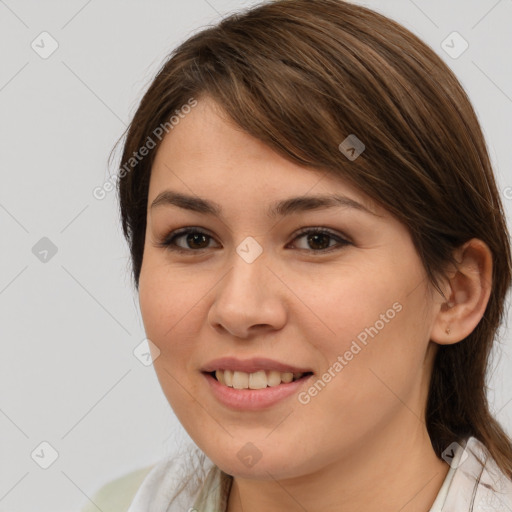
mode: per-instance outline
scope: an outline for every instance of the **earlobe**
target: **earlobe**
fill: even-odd
[[[446,287],[447,292],[441,302],[438,302],[430,335],[431,340],[439,344],[451,344],[459,342],[468,336],[476,327],[484,314],[489,299],[492,286],[492,254],[487,244],[479,239],[473,238],[456,250],[455,255],[458,262],[457,270],[447,276]]]

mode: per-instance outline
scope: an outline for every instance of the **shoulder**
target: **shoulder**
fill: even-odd
[[[489,511],[512,510],[512,480],[506,475],[502,471],[491,456],[485,445],[475,438],[471,438],[468,444],[472,453],[473,457],[478,459],[478,465],[483,459],[482,470],[478,476],[477,484],[478,484],[475,494],[475,502],[482,510]]]
[[[213,466],[212,462],[198,449],[193,450],[179,454],[175,454],[171,457],[163,459],[153,466],[140,486],[127,512],[163,512],[186,511],[190,509],[202,487],[205,481],[205,477]]]
[[[204,482],[205,477],[212,467],[211,461],[198,449],[191,450],[161,459],[156,463],[126,474],[109,482],[99,489],[80,512],[132,512],[164,512],[188,510],[194,501]]]
[[[131,472],[126,474],[107,483],[99,489],[85,506],[80,512],[96,512],[100,509],[106,512],[126,512],[129,508],[132,501],[142,483],[155,466],[154,464]]]
[[[512,480],[501,471],[482,442],[471,436],[465,444],[464,448],[460,447],[455,467],[456,469],[442,510],[450,511],[454,510],[461,511],[475,510],[489,512],[505,510],[512,510]]]

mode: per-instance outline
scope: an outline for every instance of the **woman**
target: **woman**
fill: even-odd
[[[121,501],[107,510],[152,511],[190,510],[240,512],[289,510],[328,511],[427,511],[512,510],[512,443],[489,410],[484,387],[488,357],[501,320],[511,277],[510,239],[484,139],[468,97],[451,71],[431,49],[399,24],[366,8],[337,0],[276,0],[232,16],[188,39],[174,51],[147,91],[128,129],[118,184],[123,229],[130,246],[134,280],[159,382],[172,408],[197,447],[197,462],[189,467],[187,457],[168,458],[122,481]],[[108,499],[115,499],[116,490],[103,490]]]

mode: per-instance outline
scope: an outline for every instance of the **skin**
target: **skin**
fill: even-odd
[[[160,383],[173,410],[193,440],[219,468],[234,477],[227,512],[278,511],[429,511],[450,467],[434,453],[423,418],[433,360],[438,344],[459,342],[474,329],[483,314],[490,293],[491,257],[486,244],[474,239],[458,250],[460,267],[443,281],[444,298],[432,289],[406,227],[343,179],[293,164],[235,126],[207,96],[164,138],[155,159],[150,180],[145,247],[139,285],[139,300],[146,334],[161,352],[153,363]],[[312,370],[318,379],[348,350],[358,334],[376,323],[397,302],[402,308],[307,405],[292,396],[262,411],[239,412],[221,405],[212,394],[199,368],[214,358],[230,355],[245,359],[260,355]],[[265,213],[271,203],[294,196],[335,193],[343,194],[371,209],[376,215],[344,206],[299,212],[271,220]],[[222,205],[222,219],[171,205],[149,207],[159,193],[168,189],[214,201]],[[210,236],[193,243],[184,236],[174,242],[189,252],[183,254],[158,246],[171,231],[193,226]],[[238,255],[236,247],[249,235],[262,246],[263,253],[250,264]],[[309,241],[307,235],[296,238],[299,229],[323,226],[350,243],[341,245],[333,236]],[[251,468],[242,463],[236,453],[250,441],[262,456]],[[322,253],[323,244],[336,249]]]

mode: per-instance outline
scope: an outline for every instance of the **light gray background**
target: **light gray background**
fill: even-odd
[[[182,441],[191,442],[167,404],[151,366],[143,365],[132,353],[145,337],[137,299],[130,283],[128,249],[121,234],[115,192],[100,201],[91,192],[108,178],[107,157],[167,53],[193,32],[240,7],[255,3],[232,0],[140,1],[61,0],[44,2],[0,0],[0,131],[1,151],[0,222],[1,229],[0,274],[0,305],[2,356],[0,363],[0,512],[53,512],[79,510],[101,484],[124,473],[152,463],[178,449]],[[510,52],[512,45],[512,0],[401,0],[387,1],[369,0],[363,3],[401,22],[434,48],[456,72],[479,114],[510,220],[512,188],[512,70]],[[505,342],[496,356],[489,398],[500,421],[512,433],[512,353],[509,329],[502,329]],[[440,45],[455,30],[470,44],[468,50],[454,60]],[[47,31],[58,43],[58,49],[45,60],[31,48],[32,41],[49,50],[49,40],[41,44],[42,31]],[[58,248],[44,263],[31,250],[45,236]],[[59,455],[47,470],[39,467],[52,456],[45,440]]]

